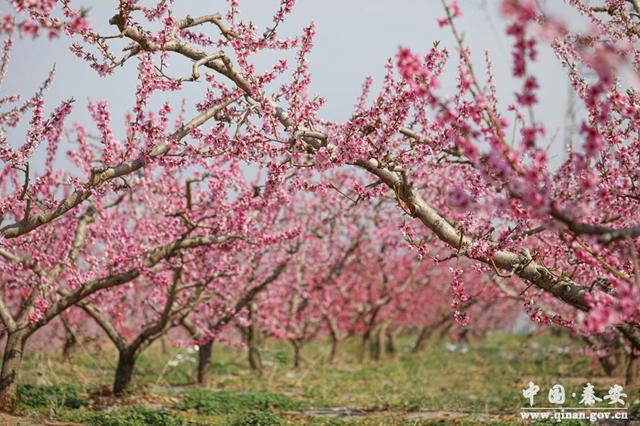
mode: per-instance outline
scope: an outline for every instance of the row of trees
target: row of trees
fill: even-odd
[[[425,333],[451,316],[461,326],[481,330],[507,325],[517,306],[524,306],[534,321],[570,328],[598,348],[615,341],[628,352],[628,382],[638,378],[640,271],[638,264],[638,162],[640,158],[637,45],[640,7],[636,1],[609,0],[601,7],[591,7],[579,0],[566,1],[592,25],[588,35],[575,32],[557,17],[544,15],[531,0],[504,0],[501,7],[509,23],[505,34],[513,43],[513,76],[523,87],[512,99],[499,99],[488,57],[483,78],[455,23],[462,13],[456,2],[444,3],[440,24],[453,32],[458,67],[447,67],[450,51],[436,43],[424,56],[402,48],[387,67],[381,91],[374,96],[368,79],[349,121],[332,123],[318,117],[324,100],[309,93],[311,77],[308,62],[316,29],[311,24],[296,38],[281,37],[278,29],[293,9],[295,0],[283,0],[266,31],[241,18],[238,1],[231,0],[227,12],[198,16],[179,16],[165,0],[150,6],[134,0],[115,1],[110,34],[92,29],[85,11],[70,1],[13,0],[1,28],[5,39],[0,76],[6,72],[13,37],[44,34],[71,39],[71,51],[106,78],[118,78],[119,69],[137,65],[138,84],[122,132],[113,125],[109,104],[98,101],[87,106],[94,123],[69,123],[74,102],[45,106],[46,90],[55,81],[53,72],[31,98],[2,97],[0,152],[0,218],[0,316],[5,344],[0,380],[0,410],[11,411],[16,406],[18,373],[26,342],[38,330],[59,319],[71,329],[86,314],[96,322],[118,349],[119,359],[113,392],[120,395],[128,386],[138,354],[174,326],[187,328],[203,350],[233,323],[241,329],[253,364],[260,365],[254,342],[259,330],[290,342],[299,363],[301,347],[320,332],[331,336],[336,353],[341,336],[357,334],[378,348],[401,327],[421,327]],[[534,120],[540,82],[530,69],[540,43],[549,44],[568,72],[573,89],[585,108],[580,145],[559,168],[549,165],[544,124]],[[204,82],[200,98],[176,111],[175,99],[195,81]],[[451,94],[439,86],[444,72],[457,73],[457,86]],[[265,52],[275,59],[271,69],[257,70],[252,58]],[[74,168],[58,166],[58,150],[66,149]],[[282,52],[294,51],[296,63],[289,65]],[[189,75],[178,77],[187,64]]]

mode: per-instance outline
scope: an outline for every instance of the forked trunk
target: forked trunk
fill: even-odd
[[[3,357],[2,367],[0,371],[0,412],[11,413],[15,411],[18,400],[17,386],[18,382],[18,376],[23,355],[24,346],[26,339],[26,334],[24,330],[20,330],[8,334]]]

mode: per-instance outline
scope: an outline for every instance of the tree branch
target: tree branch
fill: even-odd
[[[161,157],[169,152],[172,141],[179,141],[189,134],[192,130],[202,125],[236,100],[234,97],[229,99],[203,112],[184,125],[170,136],[168,141],[156,145],[148,152],[131,161],[120,163],[93,174],[88,181],[83,184],[84,189],[77,190],[60,202],[57,208],[44,211],[26,217],[20,221],[0,228],[0,234],[5,238],[16,238],[58,218],[91,197],[94,192],[106,183],[116,178],[130,174],[144,167],[149,160]]]
[[[163,260],[171,257],[181,250],[203,246],[217,244],[223,244],[235,240],[236,236],[208,237],[203,236],[201,237],[185,238],[179,239],[171,243],[150,250],[146,256],[142,265],[107,277],[97,278],[84,283],[74,290],[69,292],[60,299],[53,303],[46,309],[44,317],[31,325],[31,333],[35,331],[46,324],[57,315],[78,302],[100,290],[116,286],[131,281],[139,276],[143,268],[149,268],[154,266]]]

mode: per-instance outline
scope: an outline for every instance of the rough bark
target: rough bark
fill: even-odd
[[[259,374],[262,372],[262,365],[259,347],[259,341],[260,337],[257,323],[253,320],[255,316],[256,307],[252,302],[249,306],[249,318],[251,321],[250,325],[246,329],[246,339],[248,350],[248,359],[251,369]]]
[[[8,333],[4,351],[2,367],[0,371],[0,411],[8,413],[13,413],[16,408],[18,400],[17,388],[19,371],[23,355],[24,346],[27,334],[24,330],[19,330]]]
[[[211,361],[213,345],[213,341],[208,341],[208,342],[198,346],[198,382],[200,385],[207,386],[210,381],[211,365]]]
[[[130,387],[134,371],[135,363],[137,357],[134,351],[127,350],[120,350],[113,388],[113,394],[116,396],[122,396]]]
[[[63,319],[62,321],[65,331],[65,339],[63,347],[63,351],[62,354],[64,358],[69,358],[78,346],[78,340],[76,336],[71,327],[67,321]]]
[[[248,358],[249,364],[252,370],[260,375],[262,371],[262,365],[260,353],[258,347],[253,344],[248,346]]]

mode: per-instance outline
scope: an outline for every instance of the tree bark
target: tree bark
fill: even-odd
[[[370,353],[371,347],[371,332],[372,331],[368,330],[362,335],[362,340],[360,350],[358,355],[358,359],[361,363],[365,361]]]
[[[387,353],[390,357],[394,357],[398,354],[397,341],[397,335],[401,329],[393,327],[393,329],[388,331],[387,336],[387,343],[386,347]]]
[[[74,352],[78,345],[78,341],[76,336],[71,327],[66,320],[62,319],[63,326],[65,330],[65,339],[63,348],[63,352],[62,354],[64,358],[68,358]]]
[[[164,335],[160,338],[161,348],[161,352],[163,355],[167,355],[168,353],[167,344],[167,340],[165,335]]]
[[[62,354],[64,358],[68,358],[74,353],[77,348],[78,344],[77,340],[74,335],[68,335],[64,343],[63,350]]]
[[[260,338],[258,326],[255,320],[255,312],[256,308],[254,303],[250,303],[248,307],[250,324],[246,330],[246,338],[248,350],[248,360],[251,368],[255,373],[261,374],[263,366],[262,365],[259,349],[259,338]]]
[[[303,358],[301,353],[302,347],[302,343],[298,340],[294,339],[289,341],[291,342],[294,351],[293,366],[297,369],[301,367],[303,362]]]
[[[373,338],[370,342],[369,347],[369,359],[377,361],[381,359],[380,348],[381,341],[380,330],[378,329],[373,333]]]
[[[339,345],[340,343],[338,338],[335,334],[331,333],[330,335],[331,341],[331,346],[329,358],[329,362],[334,364],[337,360],[337,359],[340,349]]]
[[[331,345],[329,360],[330,363],[334,363],[337,359],[339,351],[339,347],[340,339],[339,332],[336,325],[329,317],[325,317],[325,320],[329,334]]]
[[[605,357],[599,357],[598,359],[601,366],[605,374],[609,377],[613,377],[614,369],[615,371],[616,366],[615,362],[611,360],[612,359],[608,356],[603,356]]]
[[[628,356],[626,371],[626,377],[625,383],[627,386],[639,384],[640,380],[640,358],[636,352],[635,353],[636,349],[632,347],[631,353]]]
[[[261,375],[262,369],[262,365],[261,358],[259,350],[255,344],[251,344],[248,349],[248,356],[249,364],[252,370]]]
[[[198,382],[200,385],[207,386],[210,380],[211,366],[211,361],[213,345],[213,341],[208,341],[207,343],[198,346]]]
[[[419,353],[423,351],[425,347],[427,342],[435,330],[435,327],[431,325],[423,326],[412,348],[412,353]]]
[[[438,338],[441,340],[445,339],[453,326],[453,321],[449,321],[451,322],[447,322],[440,330]]]
[[[375,342],[372,347],[371,358],[377,361],[379,361],[385,358],[385,351],[387,344],[387,336],[386,332],[387,328],[387,324],[381,324],[376,331],[375,336]]]
[[[130,387],[133,375],[135,365],[136,357],[135,351],[127,350],[119,350],[119,357],[115,375],[115,379],[113,387],[113,394],[116,396],[122,396]]]
[[[24,346],[27,335],[25,330],[18,330],[13,332],[9,332],[7,338],[4,351],[2,367],[0,371],[0,412],[11,413],[15,411],[18,400],[17,384],[19,371],[23,355]]]

